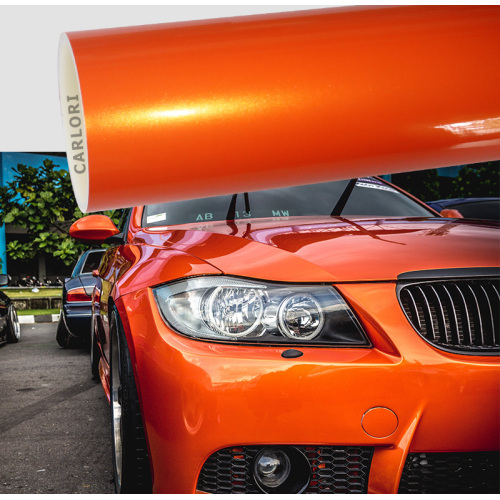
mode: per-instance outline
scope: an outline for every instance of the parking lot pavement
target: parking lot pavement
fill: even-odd
[[[113,493],[110,431],[109,426],[109,406],[101,386],[91,378],[88,352],[79,349],[71,350],[61,349],[55,341],[57,323],[22,324],[21,341],[17,344],[8,344],[0,349],[0,494],[27,493]]]

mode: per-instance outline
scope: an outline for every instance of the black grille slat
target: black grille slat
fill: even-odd
[[[460,311],[460,320],[459,336],[461,332],[461,343],[465,345],[472,345],[472,336],[470,326],[470,319],[466,302],[465,297],[459,286],[455,283],[448,287],[450,288],[450,292],[454,298],[454,302],[457,306],[457,310]]]
[[[398,493],[415,494],[451,494],[500,493],[499,476],[499,452],[440,453],[410,453],[407,458],[401,478]]]
[[[487,288],[489,291],[489,295],[491,303],[493,314],[494,327],[493,332],[493,340],[495,344],[500,344],[500,295],[498,291],[495,287],[491,285]]]
[[[326,446],[295,446],[308,460],[310,467],[310,481],[304,493],[323,493],[327,494],[336,493],[366,493],[369,473],[373,451],[373,447],[345,447],[341,448]],[[197,490],[209,493],[225,494],[234,493],[245,493],[249,494],[262,493],[255,482],[253,475],[253,462],[262,447],[258,446],[244,446],[240,447],[228,448],[220,450],[209,457],[203,466],[197,484]]]
[[[407,300],[405,302],[409,310],[408,313],[411,319],[409,320],[413,323],[416,323],[418,329],[420,332],[422,328],[415,299],[410,289],[406,288],[402,292],[407,296]]]
[[[437,331],[441,332],[441,336],[439,340],[442,342],[448,343],[448,331],[446,317],[443,305],[440,298],[438,293],[435,288],[431,285],[426,287],[426,291],[429,296],[434,298],[433,303],[436,316],[437,326]],[[435,332],[433,329],[433,337],[436,338]]]
[[[462,339],[460,335],[459,323],[458,322],[457,309],[451,296],[451,295],[446,286],[441,285],[439,288],[443,296],[443,300],[446,305],[447,317],[451,338],[451,343],[455,345],[462,345]]]
[[[471,285],[466,285],[474,302],[469,303],[471,313],[473,328],[473,345],[482,345],[484,342],[482,321],[479,303],[476,293]]]
[[[434,323],[432,319],[432,315],[430,305],[426,294],[420,286],[416,286],[414,290],[418,291],[421,299],[417,304],[417,308],[421,309],[423,317],[423,323],[425,326],[426,330],[430,330],[433,339],[437,338],[434,326]]]
[[[402,284],[397,287],[402,307],[410,322],[420,335],[433,345],[448,350],[465,354],[500,354],[499,316],[500,304],[499,279],[491,278],[450,280],[436,280],[425,282]]]
[[[489,284],[488,288],[490,291],[491,305],[492,303],[494,326],[493,332],[494,336],[494,343],[499,345],[500,341],[500,293],[493,284]]]
[[[485,343],[489,345],[494,344],[494,331],[495,325],[494,323],[492,306],[490,300],[490,298],[484,286],[480,284],[478,286],[482,294],[483,300],[481,300],[482,306],[483,316],[483,323]]]

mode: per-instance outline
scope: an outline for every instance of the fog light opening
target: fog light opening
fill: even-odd
[[[293,494],[302,492],[308,487],[310,476],[310,467],[307,459],[298,449],[291,447],[284,448],[264,448],[259,452],[255,458],[253,470],[255,480],[258,487],[265,493]]]

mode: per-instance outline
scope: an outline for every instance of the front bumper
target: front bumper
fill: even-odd
[[[281,355],[286,348],[219,344],[194,340],[173,333],[162,320],[149,289],[121,297],[117,304],[130,345],[149,446],[155,493],[191,493],[195,491],[203,464],[217,450],[234,446],[279,445],[349,447],[374,447],[367,488],[372,493],[397,493],[408,453],[492,451],[500,449],[500,375],[498,357],[482,357],[449,354],[434,348],[421,339],[409,324],[397,301],[394,283],[344,285],[337,287],[355,310],[373,344],[373,348],[300,348],[304,356],[294,359],[284,359]]]

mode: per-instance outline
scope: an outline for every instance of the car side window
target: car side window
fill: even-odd
[[[99,268],[100,262],[102,257],[104,253],[104,251],[100,251],[96,252],[92,252],[88,254],[88,255],[81,271],[81,274],[86,273],[90,273],[94,270]]]
[[[127,209],[123,209],[120,220],[117,226],[117,227],[120,232],[121,233],[125,233],[128,228],[129,218],[130,218],[131,208],[125,208]]]

